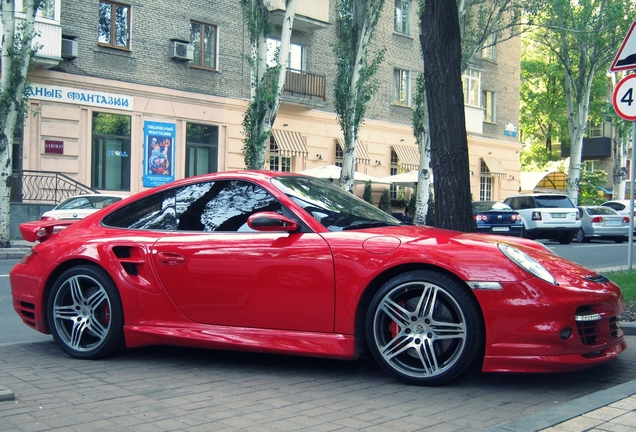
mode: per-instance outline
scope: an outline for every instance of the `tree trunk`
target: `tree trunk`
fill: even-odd
[[[616,200],[619,199],[621,200],[625,198],[625,181],[627,177],[626,161],[627,157],[627,150],[626,135],[622,133],[621,135],[613,137],[612,142],[614,159],[612,175],[613,190],[612,193],[612,199]]]
[[[425,5],[421,20],[421,34],[420,38],[423,54],[427,102],[430,124],[431,146],[431,157],[434,176],[434,182],[436,226],[460,231],[469,232],[473,230],[469,175],[468,145],[465,124],[464,101],[461,72],[461,64],[462,58],[457,5],[455,1],[437,0],[425,0]]]

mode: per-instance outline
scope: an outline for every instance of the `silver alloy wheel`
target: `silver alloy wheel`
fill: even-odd
[[[54,297],[52,312],[53,316],[52,322],[62,342],[71,349],[78,352],[85,352],[93,350],[105,341],[111,328],[111,314],[112,308],[110,299],[107,292],[100,282],[91,276],[81,274],[72,276],[63,282]]]
[[[398,373],[416,379],[437,377],[451,369],[462,357],[466,344],[468,330],[464,313],[452,294],[439,285],[421,281],[413,281],[397,285],[383,297],[373,316],[373,338],[380,354],[386,363]]]

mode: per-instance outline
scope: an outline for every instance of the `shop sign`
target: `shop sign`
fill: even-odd
[[[158,186],[174,180],[174,160],[175,150],[174,145],[176,133],[176,124],[144,121],[144,164],[143,187],[151,187]]]
[[[133,97],[131,96],[108,93],[96,91],[84,90],[66,87],[35,84],[31,87],[30,98],[34,99],[93,106],[107,108],[112,108],[133,111]]]
[[[45,140],[45,153],[50,154],[63,154],[64,152],[64,141]]]

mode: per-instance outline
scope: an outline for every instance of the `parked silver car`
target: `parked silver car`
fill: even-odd
[[[581,243],[588,242],[592,239],[606,239],[613,240],[617,243],[621,243],[625,241],[629,235],[629,217],[621,215],[611,208],[604,206],[579,206],[578,209],[581,222],[581,227],[577,234],[577,241]]]
[[[620,214],[624,216],[630,216],[630,204],[631,204],[630,200],[610,200],[600,205],[611,208],[616,211]],[[636,209],[634,212],[634,216],[636,216]],[[636,234],[636,224],[634,230]]]

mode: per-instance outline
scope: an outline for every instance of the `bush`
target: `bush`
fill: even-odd
[[[382,194],[378,205],[379,209],[387,213],[388,214],[392,214],[391,202],[388,189],[385,189]]]
[[[369,181],[365,184],[363,196],[363,200],[371,204],[373,204],[372,199],[372,186],[371,181]]]

